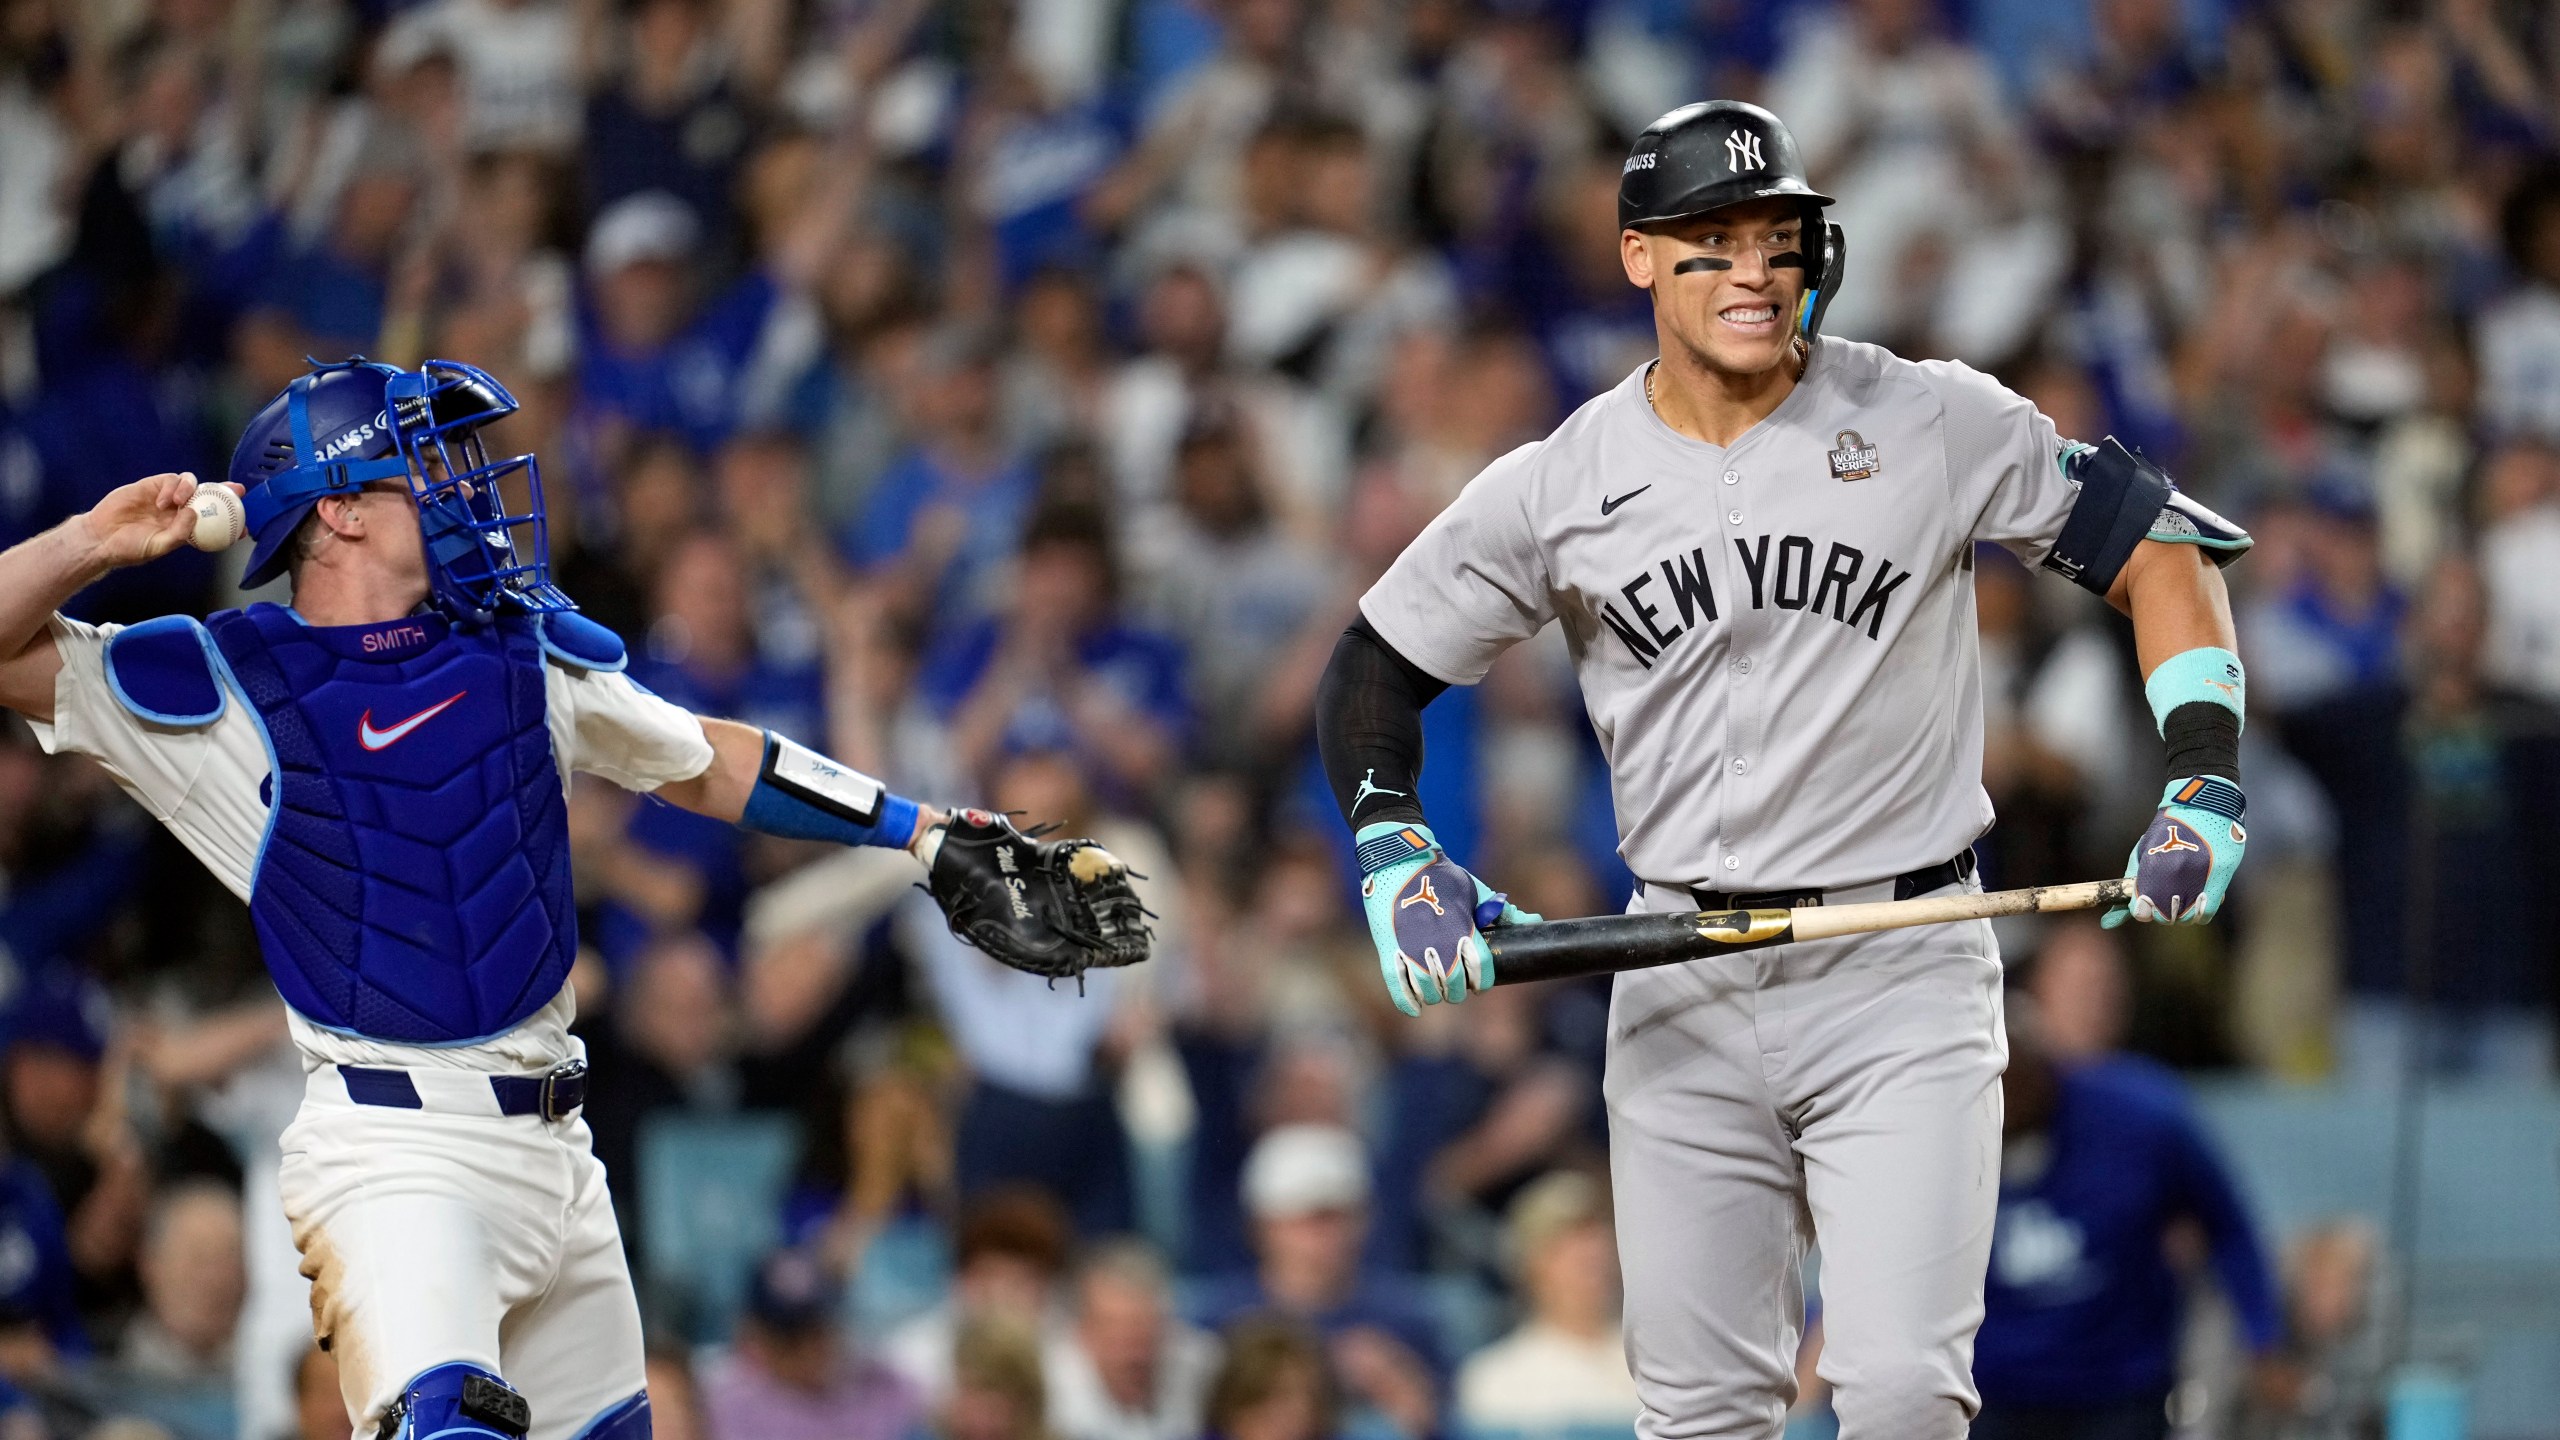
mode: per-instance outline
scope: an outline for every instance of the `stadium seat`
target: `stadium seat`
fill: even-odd
[[[712,1118],[662,1113],[642,1123],[638,1146],[646,1267],[646,1293],[680,1301],[691,1337],[702,1344],[724,1339],[743,1300],[747,1280],[758,1260],[778,1241],[780,1205],[795,1154],[796,1134],[788,1116],[747,1115]]]

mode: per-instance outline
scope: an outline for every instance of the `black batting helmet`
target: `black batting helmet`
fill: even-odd
[[[1766,109],[1740,101],[1716,100],[1682,106],[1657,119],[1638,136],[1623,167],[1618,205],[1621,228],[1636,227],[1695,215],[1748,200],[1791,196],[1828,206],[1832,198],[1810,188],[1798,148],[1782,122]]]
[[[1802,334],[1813,335],[1841,275],[1846,246],[1839,226],[1822,224],[1819,210],[1833,198],[1810,187],[1800,152],[1784,124],[1768,110],[1741,101],[1715,100],[1682,106],[1658,118],[1637,137],[1622,169],[1618,206],[1621,228],[1638,228],[1697,215],[1742,202],[1770,198],[1796,198],[1806,203],[1807,290],[1798,322]]]

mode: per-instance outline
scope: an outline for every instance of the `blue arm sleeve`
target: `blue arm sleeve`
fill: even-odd
[[[2274,1284],[2255,1226],[2236,1187],[2191,1111],[2178,1115],[2183,1200],[2207,1231],[2212,1266],[2253,1352],[2267,1351],[2281,1339],[2281,1317]]]
[[[739,821],[742,828],[786,838],[813,840],[850,846],[869,845],[902,849],[913,836],[919,814],[917,802],[889,793],[880,782],[767,731],[762,768]]]

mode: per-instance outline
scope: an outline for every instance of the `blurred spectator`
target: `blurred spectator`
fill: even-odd
[[[1199,1434],[1206,1395],[1218,1364],[1219,1348],[1214,1338],[1183,1323],[1171,1310],[1171,1288],[1160,1258],[1142,1241],[1114,1241],[1097,1248],[1080,1264],[1075,1282],[1076,1318],[1071,1344],[1055,1349],[1049,1364],[1051,1427],[1061,1440],[1189,1440]]]
[[[2482,576],[2461,556],[2441,561],[2421,594],[2409,631],[2411,697],[2404,741],[2412,772],[2409,903],[2425,917],[2412,928],[2405,1002],[2426,1011],[2407,1017],[2410,1030],[2397,1045],[2424,1045],[2429,1070],[2529,1082],[2551,1074],[2553,1043],[2546,969],[2532,957],[2549,954],[2553,936],[2547,885],[2536,886],[2532,869],[2552,857],[2552,826],[2535,800],[2552,782],[2547,710],[2495,692],[2484,672],[2490,621]],[[2359,1040],[2373,1042],[2373,1007],[2367,1005]]]
[[[740,1095],[735,1004],[725,963],[715,947],[699,933],[684,932],[657,942],[635,959],[602,1024],[585,1032],[592,1078],[586,1116],[596,1153],[609,1175],[639,1175],[639,1136],[651,1117],[668,1111],[718,1115],[735,1109]],[[647,1231],[640,1209],[640,1186],[625,1184],[613,1189],[625,1242],[635,1256],[644,1256]]]
[[[2253,601],[2237,609],[2244,651],[2253,656],[2251,709],[2270,717],[2284,746],[2318,782],[2337,818],[2337,876],[2342,894],[2402,884],[2409,866],[2408,778],[2402,733],[2407,707],[2401,640],[2408,599],[2382,575],[2371,506],[2349,484],[2330,482],[2314,491],[2309,505],[2279,507],[2263,518],[2275,561]],[[2366,1031],[2387,1032],[2393,1024],[2393,1000],[2407,985],[2405,948],[2394,926],[2345,927],[2342,971]],[[2349,1050],[2390,1042],[2348,1034]]]
[[[2084,918],[2067,920],[2054,926],[2036,950],[2023,980],[2022,991],[2033,1003],[2035,1046],[2049,1063],[2070,1066],[2100,1060],[2116,1052],[2124,1036],[2129,999],[2122,941]]]
[[[2206,1251],[2252,1355],[2265,1355],[2278,1339],[2274,1287],[2244,1205],[2169,1072],[2128,1055],[2063,1064],[2046,1052],[2027,1004],[2010,1011],[2000,1203],[1973,1371],[1984,1401],[1972,1433],[1986,1440],[2165,1437],[2185,1299],[2172,1254]]]
[[[1128,623],[1119,611],[1121,584],[1100,513],[1063,507],[1041,513],[1023,537],[1009,613],[961,627],[927,655],[917,683],[920,691],[950,714],[951,744],[963,773],[988,774],[996,757],[1008,749],[1065,750],[1093,773],[1098,791],[1113,798],[1142,799],[1169,773],[1188,735],[1189,721],[1180,650],[1164,636]]]
[[[1129,1136],[1118,1106],[1116,1077],[1153,1024],[1143,991],[1152,977],[1143,971],[1090,971],[1072,991],[1000,964],[955,937],[932,909],[911,904],[902,913],[904,937],[919,951],[934,997],[969,1074],[956,1123],[956,1179],[963,1199],[1015,1184],[1037,1187],[1067,1204],[1075,1231],[1088,1238],[1128,1232],[1136,1222]],[[1081,769],[1061,750],[1037,746],[1011,754],[991,776],[988,791],[999,808],[1099,839],[1143,875],[1157,870],[1164,843],[1144,826],[1117,819],[1098,804]],[[1158,922],[1159,954],[1180,948],[1179,896],[1141,879],[1138,892],[1168,918]]]
[[[853,1350],[840,1329],[841,1290],[814,1256],[785,1250],[767,1257],[757,1268],[731,1353],[713,1366],[702,1382],[702,1412],[710,1440],[904,1440],[923,1415],[916,1395],[896,1373]]]
[[[1227,339],[1231,357],[1252,370],[1275,369],[1341,402],[1355,402],[1374,388],[1385,366],[1385,350],[1398,331],[1447,321],[1456,304],[1453,281],[1438,257],[1404,250],[1383,232],[1383,206],[1369,140],[1358,124],[1347,120],[1308,119],[1277,122],[1255,138],[1252,164],[1275,166],[1286,201],[1277,226],[1250,242],[1233,269],[1229,292],[1232,320]]]
[[[2560,441],[2560,167],[2547,162],[2524,177],[2507,197],[2500,219],[2507,260],[2523,283],[2489,307],[2480,318],[2477,337],[2481,374],[2479,417],[2500,435],[2528,435]]]
[[[2519,441],[2500,448],[2485,459],[2480,483],[2481,531],[2478,566],[2487,604],[2487,653],[2481,659],[2488,680],[2552,704],[2560,704],[2560,453],[2543,441]],[[2560,213],[2555,213],[2555,245],[2560,247]],[[2560,373],[2554,373],[2555,394],[2560,394]]]
[[[1338,1391],[1321,1339],[1298,1324],[1272,1317],[1242,1320],[1225,1334],[1225,1356],[1212,1382],[1207,1399],[1205,1436],[1213,1440],[1332,1440],[1339,1434]]]
[[[582,32],[582,12],[589,9],[566,0],[429,0],[404,14],[382,41],[385,49],[397,54],[441,50],[458,60],[463,84],[465,141],[475,149],[522,147],[557,151],[566,148],[578,134],[579,88],[590,65],[595,36]]]
[[[681,435],[699,452],[714,448],[740,421],[740,383],[774,310],[777,280],[763,271],[750,273],[718,296],[702,296],[704,239],[700,217],[679,198],[654,189],[627,196],[597,215],[587,234],[583,266],[589,286],[578,342],[578,401],[584,423],[594,429],[665,430]]]
[[[1368,1156],[1355,1133],[1329,1125],[1293,1124],[1272,1129],[1255,1145],[1246,1165],[1242,1183],[1259,1265],[1253,1272],[1206,1282],[1194,1293],[1193,1308],[1197,1320],[1216,1329],[1245,1316],[1269,1312],[1315,1328],[1325,1341],[1346,1393],[1385,1415],[1409,1436],[1429,1435],[1436,1428],[1440,1386],[1447,1371],[1437,1327],[1418,1290],[1404,1276],[1370,1270],[1360,1263],[1371,1193]]]
[[[1008,1320],[989,1316],[970,1320],[955,1339],[951,1361],[952,1387],[935,1430],[942,1440],[1047,1440],[1046,1391],[1036,1330]]]
[[[127,1326],[117,1357],[119,1367],[134,1377],[164,1382],[218,1386],[231,1378],[231,1346],[245,1291],[240,1200],[230,1189],[201,1179],[166,1191],[155,1198],[140,1260],[145,1310]]]
[[[715,238],[729,233],[736,175],[755,117],[728,72],[740,57],[714,30],[724,8],[735,12],[748,60],[775,63],[774,42],[752,32],[758,20],[769,30],[782,11],[771,5],[721,7],[698,0],[651,0],[628,8],[625,51],[615,77],[586,101],[582,145],[588,203],[601,209],[634,194],[657,191],[681,201]]]
[[[1787,122],[1809,169],[1838,201],[1825,216],[1855,238],[1861,263],[1879,284],[1843,287],[1828,312],[1826,330],[1860,339],[1914,338],[1933,316],[1923,308],[1943,284],[1972,300],[1960,270],[1974,264],[2002,277],[1986,296],[2005,290],[2017,339],[2059,273],[2066,254],[2057,226],[2020,226],[2027,157],[2000,89],[1977,53],[1935,33],[1934,8],[1920,0],[1853,0],[1804,25],[1770,77],[1768,103]],[[2014,351],[2015,337],[1977,339],[1959,353],[1987,363]]]
[[[24,977],[0,1031],[0,1099],[4,1099],[11,1145],[41,1176],[59,1213],[60,1236],[75,1274],[84,1319],[113,1323],[138,1299],[132,1270],[150,1200],[151,1166],[140,1139],[125,1120],[124,1067],[107,1064],[111,1007],[103,986],[68,966],[50,966]]]
[[[1462,1422],[1473,1428],[1526,1431],[1580,1427],[1612,1427],[1629,1423],[1640,1407],[1620,1335],[1618,1256],[1606,1190],[1589,1175],[1562,1170],[1524,1188],[1511,1207],[1507,1244],[1527,1310],[1519,1328],[1468,1358],[1457,1374],[1456,1403]]]
[[[1032,467],[1006,449],[995,411],[997,385],[992,338],[971,327],[952,325],[933,335],[917,354],[902,407],[912,418],[913,438],[871,486],[860,513],[838,538],[843,557],[858,570],[890,583],[897,603],[937,631],[970,623],[992,611],[1004,559],[1013,552],[1033,505],[1038,478]]]
[[[0,1379],[23,1386],[55,1376],[64,1360],[86,1357],[91,1344],[76,1310],[72,1259],[66,1247],[61,1213],[41,1173],[23,1159],[12,1156],[0,1163],[0,1253],[12,1261],[0,1274]]]
[[[1985,692],[1984,783],[2000,819],[1982,843],[1992,887],[2059,883],[2115,861],[2102,853],[2120,840],[2103,825],[2129,797],[2133,807],[2154,803],[2156,795],[2122,796],[2120,776],[2134,768],[2134,736],[2127,716],[2138,713],[2119,650],[2102,630],[2088,623],[2060,624],[2032,589],[2037,580],[1997,545],[1975,548],[1975,593]]]
[[[1331,568],[1324,554],[1276,529],[1248,435],[1233,414],[1199,413],[1180,444],[1174,481],[1175,517],[1154,546],[1156,554],[1145,566],[1154,579],[1148,608],[1193,657],[1189,669],[1190,691],[1199,713],[1201,760],[1222,768],[1250,768],[1298,737],[1269,733],[1260,706],[1262,688],[1281,651],[1295,640],[1329,594]]]
[[[1080,269],[1054,264],[1040,269],[1024,282],[1014,310],[1015,343],[1000,372],[1001,415],[1009,450],[1033,455],[1098,435],[1111,379],[1113,357],[1102,311],[1103,298]]]
[[[332,218],[320,236],[280,254],[256,288],[240,324],[236,346],[250,387],[261,394],[278,389],[304,371],[303,356],[339,359],[373,348],[386,323],[393,269],[421,206],[427,160],[414,133],[392,125],[371,127],[335,202]]]
[[[1104,400],[1099,436],[1108,458],[1124,520],[1139,535],[1151,534],[1156,513],[1171,502],[1173,470],[1180,440],[1193,423],[1193,411],[1218,382],[1225,359],[1226,301],[1210,268],[1195,264],[1176,264],[1147,279],[1136,306],[1138,353],[1121,363]]]
[[[2295,1238],[2286,1253],[2283,1337],[2270,1361],[2256,1375],[2238,1428],[2243,1440],[2351,1440],[2372,1434],[2381,1420],[2388,1358],[2384,1317],[2378,1309],[2382,1260],[2378,1238],[2368,1222],[2338,1219],[2317,1224]]]
[[[1068,1329],[1055,1290],[1066,1268],[1071,1235],[1055,1200],[1035,1189],[1018,1187],[994,1191],[976,1200],[959,1217],[949,1295],[940,1305],[893,1331],[883,1346],[883,1358],[903,1376],[929,1410],[939,1412],[952,1393],[954,1346],[972,1323],[986,1321],[1026,1328],[1039,1335],[1045,1348],[1062,1344]]]
[[[1375,1214],[1367,1252],[1369,1259],[1395,1270],[1419,1269],[1434,1249],[1434,1233],[1466,1228],[1472,1217],[1490,1224],[1524,1184],[1547,1171],[1587,1159],[1599,1097],[1590,1072],[1550,1043],[1539,996],[1528,990],[1494,990],[1479,1010],[1397,1029],[1400,1052],[1386,1074],[1388,1133],[1379,1158]]]

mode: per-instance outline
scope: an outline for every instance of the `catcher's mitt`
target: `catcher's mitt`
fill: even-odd
[[[926,846],[927,886],[956,936],[1010,967],[1052,979],[1078,977],[1088,968],[1128,966],[1147,959],[1153,934],[1124,862],[1087,839],[1049,840],[1023,834],[1003,815],[969,808],[953,812]]]

